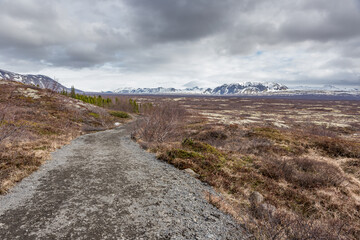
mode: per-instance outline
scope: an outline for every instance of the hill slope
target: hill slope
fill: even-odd
[[[49,90],[22,84],[16,82],[0,80],[0,189],[0,193],[4,193],[15,183],[35,170],[49,157],[49,153],[58,147],[67,143],[87,130],[105,129],[112,126],[115,119],[104,109],[61,95]]]
[[[68,89],[66,87],[57,82],[53,79],[47,76],[43,75],[33,75],[27,74],[29,75],[24,75],[7,71],[3,70],[0,69],[0,79],[5,80],[21,82],[21,83],[29,85],[37,86],[44,89],[55,89],[60,91],[64,89]]]

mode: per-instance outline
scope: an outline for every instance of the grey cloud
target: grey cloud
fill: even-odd
[[[44,20],[48,20],[57,15],[56,9],[54,5],[53,5],[51,1],[43,1],[41,2],[21,0],[14,1],[12,0],[2,0],[0,3],[0,12],[7,15],[12,16],[18,19],[26,20],[30,19],[39,21]]]
[[[275,45],[280,43],[279,39],[276,34],[276,28],[273,24],[264,22],[253,25],[248,24],[245,19],[244,21],[231,28],[231,31],[225,33],[216,38],[215,39],[216,43],[216,47],[220,50],[224,50],[225,54],[244,55],[250,54],[254,51],[257,46],[261,46],[265,47],[269,45]]]
[[[89,21],[86,17],[83,19],[78,16],[76,11],[73,13],[65,8],[71,1],[48,1],[28,0],[26,1],[4,1],[0,2],[0,28],[4,30],[0,32],[0,49],[2,52],[2,57],[17,57],[20,59],[36,59],[41,60],[55,66],[61,66],[84,67],[100,64],[101,65],[114,59],[118,48],[129,46],[128,40],[124,37],[122,32],[118,32],[117,29],[109,25],[104,24],[100,18]],[[86,12],[92,10],[98,10],[86,5],[93,1],[82,1],[81,12]]]
[[[293,80],[283,79],[279,81],[284,84],[290,86],[314,86],[333,85],[342,88],[342,87],[351,88],[360,88],[360,75],[356,75],[342,72],[338,72],[340,73],[335,75],[325,77],[303,76]]]
[[[282,1],[269,2],[263,1],[259,1],[256,7],[243,14],[239,19],[239,23],[228,32],[225,33],[226,37],[225,41],[229,41],[235,52],[236,53],[248,50],[255,46],[277,46],[281,47],[302,42],[311,41],[316,43],[332,42],[331,48],[337,47],[342,41],[346,42],[360,36],[360,5],[358,0],[346,0],[342,1],[332,0],[319,0],[315,1],[311,0],[305,0],[296,2]],[[269,7],[265,14],[263,8]],[[233,42],[237,43],[234,48]]]
[[[317,83],[318,84],[329,84],[341,86],[351,86],[360,87],[360,73],[359,73],[339,72],[338,73],[322,78],[318,78],[312,77],[308,79],[308,81]]]
[[[196,40],[220,32],[226,31],[233,24],[237,12],[241,7],[245,1],[227,0],[217,1],[219,0],[181,0],[177,1],[159,0],[148,1],[146,0],[126,0],[127,4],[129,4],[136,15],[141,17],[136,18],[134,22],[134,27],[138,32],[140,37],[158,42],[179,41],[185,41]]]
[[[121,1],[109,0],[97,2],[83,0],[72,4],[71,1],[47,1],[43,4],[36,0],[20,1],[12,1],[6,0],[1,3],[2,22],[1,27],[9,30],[0,34],[0,48],[9,47],[21,48],[28,47],[52,47],[62,46],[69,53],[73,52],[72,46],[74,42],[78,45],[92,43],[102,53],[110,56],[101,58],[105,61],[114,59],[117,53],[129,48],[142,49],[158,44],[173,43],[184,41],[198,41],[207,37],[215,39],[211,48],[218,49],[226,49],[228,54],[240,54],[247,53],[257,46],[279,45],[302,41],[326,41],[348,39],[359,35],[360,10],[355,7],[355,0],[345,0],[340,3],[336,0],[303,1],[299,4],[288,4],[284,1],[269,2],[265,1],[233,0],[179,0],[175,1],[161,0],[125,0]],[[277,13],[282,14],[282,21],[277,21]],[[269,12],[260,11],[264,6],[269,8]],[[89,59],[90,66],[95,62]],[[53,63],[57,64],[56,59],[52,58]],[[71,53],[68,57],[71,65]],[[73,5],[73,10],[68,5]],[[46,56],[39,52],[45,59]]]
[[[2,30],[0,34],[0,47],[6,47],[10,46],[19,47],[37,47],[63,41],[66,35],[64,29],[61,29],[56,20],[60,18],[51,2],[44,2],[40,5],[38,1],[26,1],[22,0],[18,1],[13,1],[5,0],[0,2],[0,26]]]
[[[359,59],[360,61],[360,37],[358,37],[338,44],[338,48],[340,49],[342,55],[350,58]]]
[[[316,1],[308,2],[303,7],[303,11],[295,11],[282,26],[280,30],[284,37],[296,41],[312,40],[319,41],[323,41],[340,40],[358,36],[360,35],[360,30],[359,26],[360,20],[360,10],[357,6],[356,1],[349,0],[341,1],[330,0],[328,1]]]
[[[341,81],[342,76],[354,84],[357,80],[342,70],[346,69],[358,73],[360,54],[360,0],[303,0],[299,1],[277,0],[118,0],[93,1],[89,0],[50,0],[46,1],[36,0],[0,0],[0,62],[9,59],[15,62],[23,61],[36,62],[40,65],[73,68],[100,68],[107,63],[124,71],[137,72],[157,71],[161,75],[163,69],[173,69],[175,75],[184,74],[197,74],[182,62],[186,58],[201,59],[208,55],[212,55],[234,59],[254,53],[258,49],[265,51],[280,50],[306,43],[308,52],[332,53],[333,58],[323,63],[322,68],[337,68],[339,76],[329,78],[329,81]]]
[[[78,43],[80,44],[75,44],[68,46],[65,48],[50,48],[52,49],[48,52],[52,53],[47,58],[49,62],[53,62],[55,66],[65,66],[71,68],[79,68],[86,67],[90,65],[101,65],[106,62],[113,60],[111,55],[104,54],[100,51],[98,51],[96,45],[90,44]]]
[[[347,58],[335,58],[337,59],[333,59],[325,63],[324,62],[323,68],[326,69],[330,68],[333,69],[335,68],[340,69],[351,69],[356,68],[359,64],[355,60]]]

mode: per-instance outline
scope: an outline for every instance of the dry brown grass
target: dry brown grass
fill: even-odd
[[[312,146],[319,149],[322,153],[331,157],[337,157],[356,158],[360,158],[360,143],[358,142],[346,140],[336,137],[316,137],[318,138],[313,138],[312,142]]]
[[[345,181],[345,176],[338,167],[327,162],[306,158],[293,158],[282,160],[269,158],[259,162],[260,172],[265,176],[277,180],[284,180],[299,187],[308,188],[330,187],[333,186],[338,187],[341,183]]]
[[[223,194],[224,198],[207,197],[211,203],[232,215],[250,229],[255,239],[360,239],[360,174],[359,155],[360,147],[358,113],[360,109],[360,104],[356,102],[345,102],[260,99],[251,100],[247,99],[182,98],[176,100],[177,104],[183,105],[189,113],[193,113],[176,132],[176,137],[170,137],[163,143],[153,145],[151,151],[156,152],[159,158],[172,164],[181,169],[190,168],[200,175],[200,179],[210,184]],[[248,199],[250,194],[255,191],[260,192],[265,198],[264,206],[273,206],[276,210],[269,212],[262,206],[252,207]],[[171,102],[171,98],[144,97],[143,101],[154,101],[158,104]],[[206,113],[207,118],[198,114]]]
[[[0,194],[6,193],[14,184],[34,171],[45,161],[50,158],[50,153],[63,145],[68,143],[73,139],[81,134],[85,133],[86,129],[98,130],[108,128],[113,126],[114,121],[122,121],[112,116],[105,110],[58,94],[50,90],[46,90],[13,82],[8,82],[2,81],[0,92]]]

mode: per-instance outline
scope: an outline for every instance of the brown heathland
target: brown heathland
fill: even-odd
[[[250,229],[257,239],[359,239],[360,232],[360,101],[334,101],[244,98],[179,98],[143,97],[136,100],[140,102],[155,102],[154,111],[162,112],[158,116],[178,116],[176,121],[169,117],[161,122],[171,124],[172,134],[168,134],[160,140],[153,136],[161,135],[163,129],[147,123],[157,114],[153,113],[138,122],[134,136],[145,147],[158,154],[159,158],[172,164],[181,169],[190,168],[200,175],[200,179],[209,183],[223,193],[226,199],[217,199],[207,195],[209,201],[231,214]],[[248,197],[255,192],[264,197],[264,201],[258,204],[252,204]],[[167,104],[173,104],[171,112],[165,113]],[[183,113],[186,108],[187,114]]]
[[[133,137],[144,147],[157,154],[159,158],[181,169],[189,168],[195,171],[201,180],[207,182],[223,193],[224,198],[220,198],[204,193],[209,202],[233,215],[239,222],[245,225],[255,239],[359,239],[360,232],[360,101],[331,101],[251,98],[183,97],[151,97],[137,96],[135,102],[127,97],[115,99],[110,107],[114,110],[123,110],[142,114],[134,125]],[[84,132],[110,128],[128,114],[110,111],[46,90],[13,82],[0,81],[0,193],[4,193],[15,183],[35,170],[49,157],[49,153]]]

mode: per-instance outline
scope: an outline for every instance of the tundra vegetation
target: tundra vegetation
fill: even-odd
[[[254,239],[360,239],[360,101],[336,101],[242,98],[185,98],[155,97],[138,97],[138,103],[153,102],[155,107],[141,118],[137,119],[132,136],[145,148],[157,154],[158,158],[172,164],[180,169],[191,169],[199,175],[199,179],[208,183],[222,193],[223,198],[215,197],[208,193],[203,193],[209,202],[229,213],[249,230]]]
[[[35,170],[49,157],[49,153],[85,132],[101,130],[113,127],[115,122],[124,122],[134,114],[140,114],[135,123],[132,135],[143,147],[157,154],[159,159],[168,162],[181,169],[192,169],[202,181],[209,183],[222,193],[222,199],[205,192],[204,197],[213,205],[230,214],[248,229],[251,236],[255,239],[360,239],[360,101],[334,101],[242,98],[192,97],[182,98],[130,96],[92,96],[63,92],[59,94],[54,91],[7,81],[0,81],[0,194],[5,193],[15,183]]]
[[[87,132],[107,129],[113,127],[115,122],[125,122],[130,116],[129,114],[120,110],[134,109],[134,101],[127,99],[118,100],[118,104],[108,105],[108,109],[97,107],[111,101],[98,97],[76,95],[72,98],[63,92],[62,95],[56,92],[56,89],[42,89],[35,86],[25,85],[20,83],[0,80],[0,194],[6,193],[14,184],[34,171],[45,161],[49,158],[50,153],[80,135]]]

